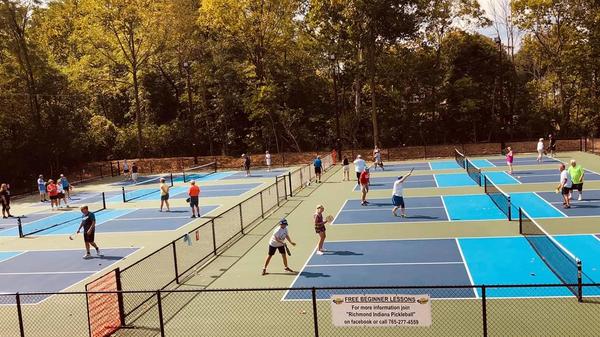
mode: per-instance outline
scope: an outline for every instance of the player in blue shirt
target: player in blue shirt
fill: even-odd
[[[317,156],[313,163],[316,177],[316,182],[320,183],[321,181],[322,166],[322,162],[320,158],[320,156]]]

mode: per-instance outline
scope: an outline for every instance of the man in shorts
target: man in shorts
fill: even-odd
[[[369,191],[369,179],[370,181],[369,168],[365,167],[359,178],[359,181],[362,195],[361,196],[361,205],[364,206],[368,205],[369,203],[366,199],[367,194]]]
[[[46,202],[47,200],[47,194],[46,183],[44,180],[43,175],[40,174],[37,180],[38,192],[39,190],[40,198],[40,202]]]
[[[242,161],[243,159],[242,165],[247,177],[249,177],[250,176],[251,160],[250,156],[246,154],[242,154]]]
[[[138,183],[137,182],[139,175],[138,171],[138,167],[135,162],[132,164],[131,171],[131,178],[134,183]]]
[[[548,147],[549,156],[552,158],[554,158],[556,149],[556,141],[555,137],[551,134],[549,136],[549,149]]]
[[[192,210],[192,214],[191,218],[193,218],[200,217],[199,200],[200,188],[196,184],[195,180],[190,181],[190,187],[188,193],[190,206]]]
[[[399,207],[401,211],[400,217],[406,217],[405,206],[403,195],[403,184],[406,180],[412,173],[412,171],[407,174],[408,175],[398,177],[393,186],[392,202],[394,206],[392,212],[394,216],[398,216],[397,211]]]
[[[66,177],[65,178],[64,174],[60,174],[60,177],[58,181],[60,185],[61,183],[66,196],[70,201],[71,199],[70,194],[70,190],[71,188],[70,183]]]
[[[537,160],[538,164],[543,164],[544,148],[543,138],[540,138],[537,144],[537,145],[536,149],[538,153]]]
[[[159,211],[162,212],[163,210],[163,206],[166,205],[167,211],[168,212],[170,212],[169,197],[169,192],[170,186],[166,183],[166,179],[164,178],[160,178],[160,186],[159,186],[161,198],[160,209]]]
[[[357,155],[356,160],[352,163],[354,164],[357,182],[358,183],[359,183],[359,179],[361,174],[364,170],[365,167],[367,167],[366,162],[363,160],[361,154]]]
[[[575,159],[571,159],[568,171],[572,181],[572,185],[571,194],[569,195],[569,199],[572,199],[572,194],[574,190],[578,190],[578,201],[582,201],[582,194],[584,178],[585,171],[582,166],[577,164]]]
[[[262,271],[262,275],[268,275],[267,268],[272,258],[276,251],[279,251],[282,257],[284,266],[284,270],[288,272],[295,272],[289,267],[285,250],[285,240],[286,240],[295,247],[296,243],[292,241],[289,235],[287,228],[288,224],[286,219],[281,219],[279,222],[279,227],[275,229],[272,235],[269,243],[268,254]]]
[[[313,163],[316,177],[316,182],[321,183],[322,166],[322,162],[320,156],[317,156]]]
[[[90,250],[90,246],[92,246],[96,249],[97,256],[101,256],[99,248],[95,242],[95,230],[96,220],[94,212],[90,212],[88,206],[84,205],[80,209],[82,213],[82,220],[77,232],[78,235],[83,227],[83,236],[85,245],[86,253],[83,257],[85,259],[91,258]]]
[[[378,166],[382,169],[383,172],[384,168],[382,159],[380,149],[376,146],[373,153],[374,161],[374,169],[376,170]]]
[[[559,167],[560,175],[560,183],[557,187],[557,192],[562,194],[564,208],[566,209],[570,208],[570,204],[569,195],[571,191],[572,185],[572,181],[568,171],[562,162]]]

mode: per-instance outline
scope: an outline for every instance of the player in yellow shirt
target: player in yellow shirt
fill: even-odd
[[[568,171],[572,181],[572,185],[571,194],[569,195],[569,199],[572,199],[572,195],[574,190],[578,190],[578,200],[581,201],[582,199],[582,194],[584,178],[585,171],[581,165],[577,165],[576,160],[572,159],[569,166]]]

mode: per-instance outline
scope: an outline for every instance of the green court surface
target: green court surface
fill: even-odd
[[[409,219],[388,223],[376,222],[359,225],[328,225],[326,246],[333,250],[320,257],[314,254],[317,241],[312,218],[316,205],[324,204],[326,215],[338,216],[345,204],[360,197],[351,168],[351,181],[344,181],[341,167],[337,164],[324,174],[322,183],[311,183],[286,200],[262,221],[255,222],[207,263],[193,269],[176,286],[169,286],[161,296],[164,336],[267,336],[281,333],[296,336],[315,336],[315,328],[310,290],[287,290],[292,287],[358,287],[381,286],[389,288],[374,290],[315,290],[319,336],[483,336],[485,316],[488,336],[600,336],[598,295],[590,293],[581,304],[565,289],[520,288],[494,289],[493,285],[507,285],[520,272],[496,262],[493,267],[468,256],[498,249],[492,245],[466,245],[469,240],[513,240],[510,247],[524,243],[523,254],[518,251],[496,251],[498,262],[506,255],[516,259],[526,256],[522,278],[528,284],[546,283],[554,277],[551,271],[538,271],[534,278],[527,267],[546,268],[519,233],[519,222],[504,219],[468,221],[410,221],[411,207],[418,198],[485,194],[480,186],[404,189]],[[462,274],[456,270],[430,269],[429,264],[441,264],[466,269],[465,281],[432,300],[432,327],[362,328],[339,328],[332,325],[329,295],[339,293],[364,293],[401,294],[407,289],[392,289],[401,286],[421,286],[420,293],[432,293],[430,286],[443,285],[452,277],[460,278]],[[180,236],[222,210],[228,209],[274,182],[274,178],[256,178],[242,180],[261,185],[239,196],[201,199],[202,203],[221,206],[217,210],[174,231],[96,234],[101,247],[139,247],[134,254],[64,290],[84,291],[84,284],[115,267],[124,268]],[[89,332],[85,293],[67,293],[52,296],[38,304],[24,305],[22,313],[26,336],[88,336]],[[549,233],[566,235],[563,243],[575,252],[578,248],[567,243],[576,233],[585,236],[600,233],[600,216],[571,216],[537,220]],[[129,327],[118,330],[113,336],[161,336],[156,296],[150,294],[146,303],[125,321]],[[273,256],[266,276],[261,275],[271,234],[282,216],[288,220],[290,237],[297,243],[288,258],[290,267],[300,273],[284,272],[280,255]],[[30,238],[0,237],[3,252],[51,249],[81,249],[81,241],[69,241],[66,236],[38,236]],[[19,336],[18,315],[10,297],[0,296],[0,320],[3,326],[0,336]],[[558,159],[564,161],[574,158],[587,169],[600,172],[600,157],[581,152],[559,153]],[[501,186],[506,193],[553,191],[557,183],[533,183]],[[495,284],[489,284],[485,307],[481,295],[470,286],[491,273]],[[110,186],[116,179],[84,187],[76,192],[120,191],[120,187]],[[140,284],[161,276],[165,266],[157,266],[137,273]],[[157,208],[157,201],[141,200],[132,205],[128,203],[111,203],[110,208]],[[391,189],[371,190],[367,199],[391,200]],[[17,213],[27,214],[41,210],[32,201],[14,206]],[[526,169],[556,169],[558,181],[557,163],[538,165],[526,165]],[[402,171],[377,171],[372,177],[395,177]],[[243,183],[236,179],[208,181],[206,185]],[[439,173],[434,170],[415,170],[412,178]],[[600,181],[585,182],[585,190],[600,190]],[[147,295],[124,293],[123,301],[134,301]],[[593,275],[592,268],[596,262],[583,260],[584,270]],[[484,167],[485,172],[503,172],[506,167]],[[402,268],[415,264],[425,264],[424,271]],[[391,207],[385,204],[372,213],[391,212]],[[465,172],[460,168],[443,169],[444,174]],[[186,207],[185,200],[175,198],[173,206]],[[395,164],[418,165],[426,160],[415,160]],[[431,254],[444,245],[452,248]],[[453,157],[429,162],[448,162]],[[408,283],[414,273],[417,283]],[[200,240],[192,245],[209,244]],[[466,210],[477,205],[464,204]],[[481,157],[491,160],[503,157]],[[335,250],[338,244],[347,248]]]

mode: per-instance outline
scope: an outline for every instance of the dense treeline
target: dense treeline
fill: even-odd
[[[81,162],[137,156],[236,154],[245,151],[302,151],[343,146],[367,147],[377,143],[383,146],[492,141],[531,138],[550,132],[571,137],[596,134],[600,109],[600,6],[597,1],[567,0],[498,0],[500,10],[486,15],[476,0],[55,0],[48,2],[0,0],[0,130],[2,137],[0,175],[26,174]],[[498,28],[501,40],[496,41],[475,32],[489,26]],[[519,34],[523,38],[519,48],[514,48]]]

